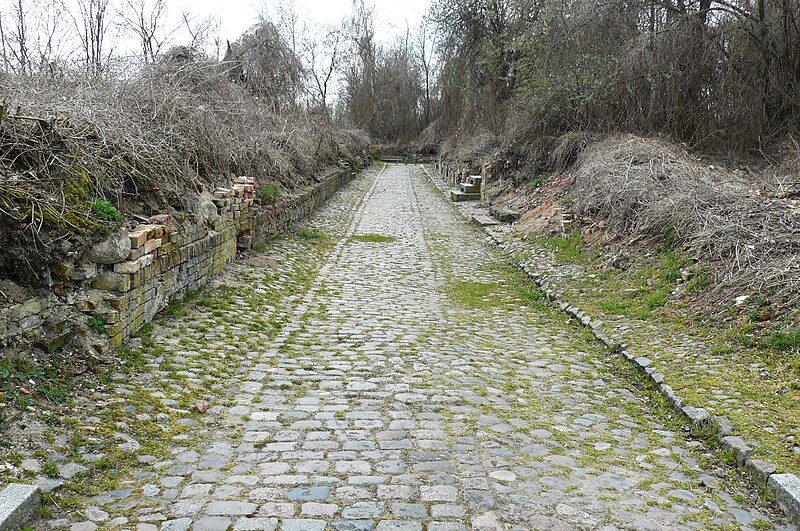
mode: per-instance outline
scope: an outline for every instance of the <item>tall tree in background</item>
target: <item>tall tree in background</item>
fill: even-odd
[[[434,42],[432,30],[430,23],[427,19],[423,19],[415,34],[414,45],[414,59],[417,66],[422,73],[424,89],[423,112],[423,129],[429,125],[433,118],[433,97],[434,67]]]
[[[375,42],[374,17],[374,10],[366,5],[363,0],[353,0],[353,14],[348,24],[348,36],[351,47],[350,57],[345,74],[344,89],[342,96],[347,115],[354,125],[374,134],[376,130],[375,123],[376,116],[375,95],[375,74],[377,63],[377,46]]]
[[[3,60],[5,69],[24,75],[30,71],[29,30],[29,15],[26,11],[22,0],[16,0],[12,5],[11,13],[0,13],[0,42],[2,46]]]
[[[330,29],[321,36],[314,36],[304,39],[303,46],[303,56],[307,64],[305,69],[309,82],[308,90],[312,107],[321,109],[326,117],[330,117],[328,96],[335,76],[342,62],[342,49],[344,37],[342,31],[337,29]]]
[[[172,32],[166,31],[164,27],[167,7],[166,0],[154,0],[150,2],[146,0],[125,0],[123,7],[118,12],[124,26],[136,35],[139,41],[142,57],[145,64],[153,64],[164,46],[169,41]]]
[[[423,121],[424,90],[421,71],[415,59],[409,35],[404,38],[399,38],[379,55],[375,73],[375,84],[376,118],[372,135],[379,140],[393,142],[411,142],[419,135]]]
[[[557,135],[570,130],[628,131],[665,134],[693,145],[741,150],[761,147],[766,139],[800,129],[800,0],[756,0],[749,2],[714,0],[574,2],[570,0],[434,0],[430,18],[436,25],[441,61],[441,112],[438,127],[447,134],[470,134],[482,129],[498,135],[521,129],[536,130],[538,136]]]
[[[102,72],[105,64],[111,53],[107,48],[108,44],[111,10],[110,11],[111,0],[77,0],[79,16],[74,18],[75,24],[81,43],[87,72],[97,76]]]
[[[13,0],[8,11],[0,11],[0,46],[2,50],[3,70],[19,74],[52,73],[57,71],[69,42],[66,36],[66,8],[61,0]]]

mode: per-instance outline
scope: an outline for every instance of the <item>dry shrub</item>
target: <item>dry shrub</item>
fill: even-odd
[[[447,159],[462,165],[467,166],[472,173],[480,172],[483,162],[498,150],[500,146],[499,139],[496,135],[488,132],[484,132],[473,135],[455,136],[451,137],[441,145],[441,154]]]
[[[565,170],[572,166],[577,160],[580,153],[584,151],[593,140],[593,136],[584,132],[570,132],[561,136],[548,158],[548,170],[554,172],[560,172]]]
[[[366,157],[369,140],[361,133],[337,130],[326,121],[297,109],[276,111],[273,103],[248,91],[246,87],[230,80],[227,63],[178,60],[171,58],[122,80],[84,77],[0,77],[0,93],[4,102],[0,107],[0,221],[3,227],[0,242],[15,246],[23,258],[26,250],[41,253],[30,261],[41,265],[33,276],[19,279],[27,284],[46,283],[46,264],[71,248],[61,244],[95,228],[92,205],[96,198],[108,198],[120,209],[136,213],[188,209],[192,199],[203,190],[229,183],[231,175],[247,175],[279,184],[289,192],[305,186],[323,167]],[[2,259],[0,273],[11,275],[30,266]]]
[[[779,161],[765,172],[767,176],[767,181],[764,185],[778,197],[800,197],[800,143],[793,135],[789,135],[785,141],[779,146],[778,151]]]
[[[590,147],[581,155],[574,172],[573,205],[579,215],[603,220],[617,233],[628,236],[644,235],[657,239],[674,238],[697,254],[721,265],[721,279],[731,284],[775,291],[794,301],[800,294],[800,266],[795,259],[800,249],[800,211],[791,209],[787,201],[766,197],[754,186],[734,173],[706,168],[686,152],[662,141],[631,136],[614,136]]]

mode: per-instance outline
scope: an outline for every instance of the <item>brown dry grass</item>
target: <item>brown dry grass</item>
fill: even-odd
[[[576,213],[585,220],[603,220],[611,230],[628,237],[644,235],[658,240],[682,245],[698,257],[719,265],[719,280],[724,284],[776,294],[790,303],[800,298],[800,263],[796,260],[800,249],[800,205],[791,200],[771,197],[751,181],[736,173],[704,165],[685,151],[663,141],[627,135],[614,136],[589,147],[579,158],[574,171],[574,184],[570,193]]]

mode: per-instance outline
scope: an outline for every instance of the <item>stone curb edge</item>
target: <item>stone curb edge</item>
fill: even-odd
[[[637,357],[629,352],[625,343],[615,343],[602,331],[601,323],[592,319],[589,314],[563,300],[561,295],[550,287],[545,277],[524,264],[511,260],[511,264],[520,269],[535,282],[544,295],[563,312],[574,318],[592,333],[597,340],[614,353],[618,354],[631,363],[649,379],[677,412],[689,420],[693,427],[703,430],[712,429],[722,450],[733,454],[737,466],[745,471],[757,486],[766,488],[776,499],[779,505],[796,526],[800,527],[800,478],[793,474],[785,473],[777,473],[777,464],[751,457],[752,450],[741,437],[735,436],[731,421],[724,417],[709,414],[705,409],[691,406],[666,383],[664,374],[659,372],[653,361],[646,357]],[[486,227],[482,227],[483,231],[494,244],[503,252],[508,254],[504,246],[504,242]],[[429,179],[433,180],[426,167],[422,167]]]
[[[0,492],[0,531],[16,531],[23,527],[36,510],[41,505],[42,499],[41,492],[38,486],[14,483],[7,486],[4,490]]]

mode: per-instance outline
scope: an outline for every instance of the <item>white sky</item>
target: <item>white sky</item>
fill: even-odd
[[[168,7],[170,16],[176,16],[185,11],[201,19],[211,14],[221,22],[221,33],[222,41],[228,40],[234,41],[257,21],[258,13],[265,10],[272,13],[280,3],[276,0],[169,0]],[[367,5],[374,5],[376,37],[382,42],[388,42],[396,36],[405,33],[406,23],[413,29],[426,13],[431,0],[367,0]],[[343,19],[349,16],[352,10],[352,0],[294,0],[295,10],[299,16],[301,25],[304,21],[311,21],[313,25],[339,25]]]
[[[352,13],[352,0],[166,0],[167,9],[157,37],[164,38],[167,33],[172,34],[162,52],[173,45],[187,44],[190,40],[187,32],[181,26],[181,15],[186,12],[196,21],[201,21],[211,16],[221,24],[219,34],[209,35],[212,40],[219,36],[221,45],[219,53],[225,54],[225,41],[235,41],[259,20],[259,13],[268,13],[273,21],[277,22],[276,13],[279,5],[293,4],[299,19],[298,24],[300,30],[305,24],[311,33],[324,26],[337,26]],[[395,37],[404,35],[407,27],[414,29],[428,10],[431,0],[365,0],[366,4],[374,7],[374,24],[377,42],[388,45]],[[59,44],[60,54],[73,55],[79,50],[75,32],[74,20],[80,20],[78,0],[60,0],[72,16],[62,14],[52,15],[52,0],[21,0],[28,26],[28,34],[46,36],[50,30],[40,30],[42,26],[56,20],[58,34],[63,36]],[[138,39],[121,25],[117,14],[127,2],[123,0],[110,0],[109,11],[111,22],[105,48],[106,53],[111,52],[118,57],[140,54]],[[18,0],[0,0],[0,15],[13,16]],[[144,0],[147,6],[153,6],[153,0]],[[208,51],[214,54],[213,46],[209,46]],[[138,4],[140,0],[132,0],[132,4]],[[37,43],[32,42],[34,50]]]

